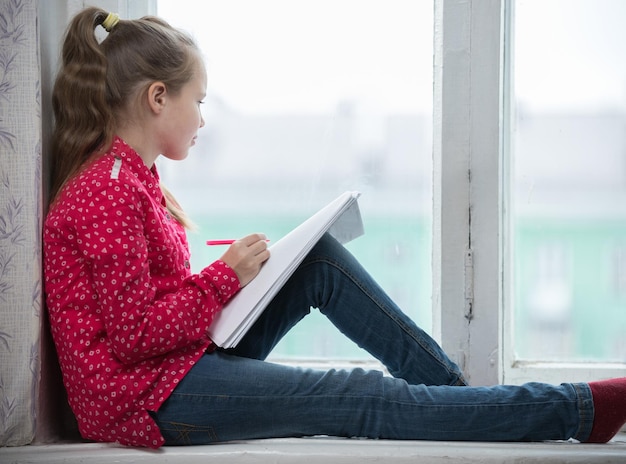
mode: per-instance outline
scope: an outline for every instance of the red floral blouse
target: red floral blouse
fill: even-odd
[[[44,224],[44,274],[46,297],[52,331],[71,407],[77,419],[82,436],[93,440],[156,448],[164,443],[163,437],[147,411],[157,410],[193,365],[212,344],[206,332],[215,315],[241,287],[234,271],[219,259],[196,275],[190,272],[188,245],[183,227],[167,213],[156,167],[149,169],[136,152],[117,137],[110,151],[86,167],[65,186],[51,207]]]

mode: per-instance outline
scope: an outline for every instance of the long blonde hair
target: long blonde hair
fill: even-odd
[[[102,24],[108,15],[105,10],[91,7],[83,10],[74,17],[66,32],[62,50],[62,63],[56,78],[53,93],[53,108],[55,119],[51,150],[51,181],[50,202],[54,200],[65,183],[78,172],[85,163],[95,155],[104,153],[110,148],[122,110],[134,104],[143,94],[152,82],[160,81],[165,83],[169,91],[175,94],[193,77],[194,67],[198,55],[195,43],[189,36],[173,28],[163,20],[153,17],[145,17],[135,20],[120,20],[100,44],[95,34],[96,27]],[[187,227],[192,225],[168,189],[163,189],[169,211],[180,223]]]

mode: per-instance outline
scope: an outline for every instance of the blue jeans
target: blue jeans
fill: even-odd
[[[433,340],[402,312],[350,254],[331,237],[325,236],[313,249],[238,346],[229,350],[219,350],[203,356],[157,412],[152,413],[168,445],[203,444],[244,439],[322,435],[395,439],[506,441],[532,441],[574,438],[583,441],[590,435],[593,419],[593,402],[588,384],[563,384],[559,386],[536,383],[514,386],[468,387],[460,370]],[[393,377],[362,369],[321,371],[274,364],[264,360],[285,333],[310,312],[310,307],[318,307],[340,331],[383,363]]]

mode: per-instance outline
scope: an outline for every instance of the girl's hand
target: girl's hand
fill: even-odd
[[[267,248],[266,236],[263,234],[252,234],[234,242],[228,249],[221,258],[237,275],[239,279],[241,287],[245,286],[256,277],[260,270],[262,264],[269,258],[270,254]]]

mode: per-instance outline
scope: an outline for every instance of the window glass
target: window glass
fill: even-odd
[[[210,1],[158,0],[158,14],[176,26],[192,33],[206,57],[209,88],[203,109],[206,125],[185,162],[160,161],[159,168],[163,179],[199,227],[189,234],[195,272],[221,255],[223,249],[203,245],[208,238],[236,238],[254,232],[262,232],[275,241],[345,190],[361,190],[360,205],[366,233],[347,246],[404,311],[429,332],[431,327],[431,219],[433,2],[366,0],[264,1],[248,0]],[[341,335],[315,310],[278,345],[274,356],[360,358],[366,355]]]
[[[626,62],[624,58],[626,3],[620,0],[517,0],[514,5],[514,122],[512,143],[514,187],[514,317],[515,351],[519,359],[553,361],[624,361],[626,357],[626,283]]]

